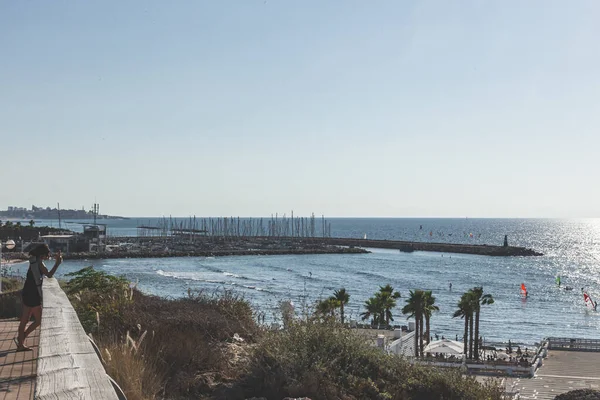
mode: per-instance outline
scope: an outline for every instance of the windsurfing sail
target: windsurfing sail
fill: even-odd
[[[595,309],[595,303],[586,291],[583,292],[584,302],[586,305],[587,306],[592,308]]]
[[[561,284],[561,280],[560,276],[557,276],[556,279],[556,283],[559,287]]]
[[[525,296],[527,296],[528,293],[526,287],[524,283],[522,283],[521,286],[521,294]]]

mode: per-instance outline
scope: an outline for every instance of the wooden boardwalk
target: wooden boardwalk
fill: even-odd
[[[542,365],[533,378],[509,379],[506,385],[508,389],[514,387],[513,391],[519,394],[519,399],[526,399],[549,400],[553,399],[559,394],[578,389],[591,389],[600,390],[600,356],[600,352],[550,350]]]
[[[26,345],[34,350],[32,351],[16,352],[16,345],[12,339],[17,336],[19,321],[16,319],[4,319],[0,321],[0,400],[29,400],[34,398],[36,379],[39,336],[39,328],[34,331],[26,340]]]

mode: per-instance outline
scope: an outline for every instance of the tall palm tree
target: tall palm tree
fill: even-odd
[[[33,219],[29,221],[29,226],[32,227],[34,226],[35,222]]]
[[[389,293],[396,299],[401,297],[401,296],[400,292],[396,291],[394,291],[394,288],[389,284],[388,284],[384,286],[380,286],[380,292],[385,292]]]
[[[380,286],[380,291],[376,295],[382,307],[382,313],[380,317],[381,321],[385,320],[386,323],[389,327],[389,322],[394,320],[393,318],[391,310],[397,306],[396,300],[402,296],[398,291],[394,291],[393,287],[388,284],[385,286]]]
[[[431,335],[430,328],[430,319],[433,312],[439,311],[439,307],[435,303],[435,298],[432,294],[432,291],[424,291],[423,297],[424,303],[423,309],[423,313],[425,320],[426,327],[425,334],[427,344],[429,344]]]
[[[376,297],[372,297],[365,301],[364,308],[365,306],[365,311],[361,314],[362,320],[366,320],[371,318],[371,325],[373,326],[377,325],[381,323],[380,317],[382,313],[381,310],[381,305]]]
[[[464,318],[465,322],[464,331],[463,342],[464,346],[463,349],[464,355],[468,357],[468,349],[469,327],[469,320],[471,319],[473,312],[473,303],[471,299],[472,294],[469,292],[465,292],[461,297],[457,305],[458,309],[453,313],[453,318],[459,317]]]
[[[472,294],[471,295],[469,301],[471,302],[470,306],[469,327],[469,359],[473,359],[473,353],[474,335],[473,337],[474,327],[473,318],[475,307],[475,301]]]
[[[494,300],[491,294],[483,294],[483,287],[475,287],[470,290],[473,296],[474,303],[475,321],[475,333],[474,331],[475,341],[474,351],[475,359],[478,360],[479,358],[479,327],[480,311],[481,305],[490,305],[494,303]]]
[[[345,320],[344,311],[344,307],[349,301],[350,296],[346,290],[344,289],[346,288],[341,288],[339,289],[334,291],[334,295],[330,298],[338,302],[340,310],[340,319],[342,324],[344,324],[344,318]]]
[[[317,313],[318,313],[324,316],[331,316],[331,317],[335,316],[335,311],[338,305],[337,306],[337,301],[332,299],[333,298],[328,298],[317,302],[316,309]]]
[[[402,313],[408,315],[407,320],[414,316],[415,320],[414,345],[415,353],[415,357],[419,357],[420,352],[419,349],[419,336],[421,339],[421,349],[422,347],[422,316],[424,312],[424,292],[421,290],[411,290],[403,308]]]

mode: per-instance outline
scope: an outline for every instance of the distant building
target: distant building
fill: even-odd
[[[55,252],[59,250],[68,255],[76,239],[74,235],[56,235],[44,235],[40,237],[43,241],[43,242],[47,244],[51,251]]]
[[[83,235],[89,243],[89,251],[101,251],[101,252],[106,250],[106,224],[85,224],[83,230]]]

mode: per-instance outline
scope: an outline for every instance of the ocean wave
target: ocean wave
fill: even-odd
[[[232,281],[228,281],[215,279],[205,279],[198,276],[193,272],[167,272],[160,269],[155,272],[161,276],[180,280],[184,280],[208,283],[213,284],[224,285],[237,286],[241,288],[247,289],[254,290],[267,293],[275,293],[271,291],[271,290],[251,285],[242,285]],[[227,276],[238,277],[234,275],[236,274],[225,273]],[[241,277],[243,279],[247,279],[249,278]]]
[[[211,266],[209,265],[205,265],[201,264],[202,267],[205,268],[210,271],[213,272],[221,273],[224,272],[224,271],[216,267]]]
[[[246,280],[250,280],[250,278],[246,277],[245,276],[232,273],[224,271],[223,274],[226,276],[232,277],[238,279]]]
[[[366,271],[355,271],[355,274],[369,277],[373,278],[382,279],[389,279],[389,278],[382,275]]]

